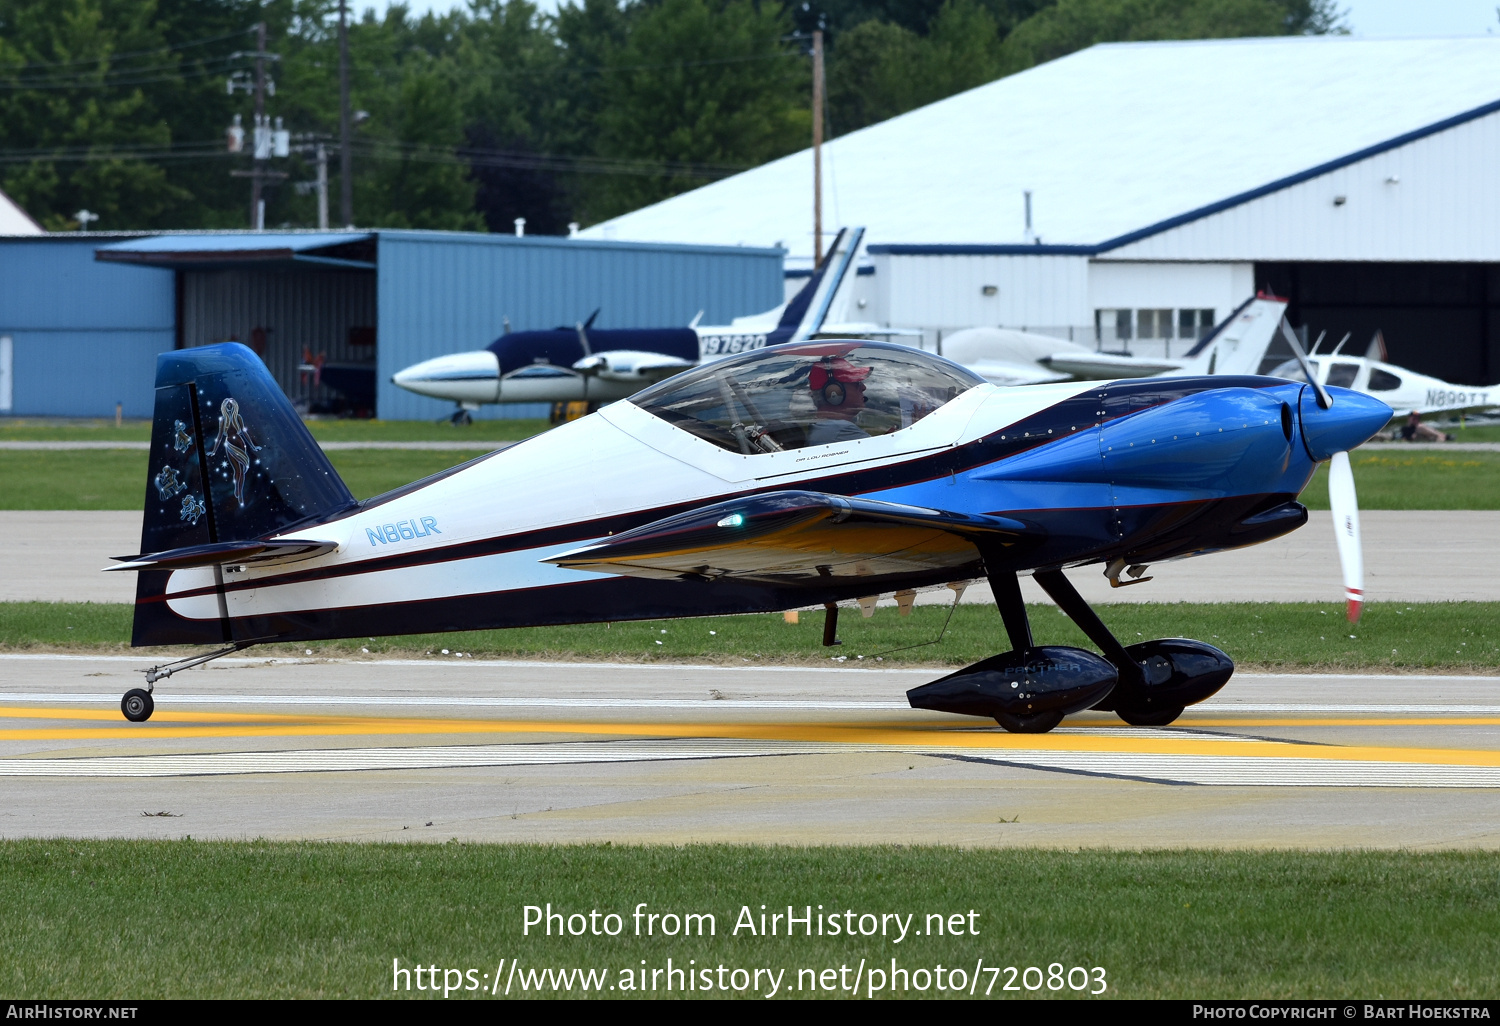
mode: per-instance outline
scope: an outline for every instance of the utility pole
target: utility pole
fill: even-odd
[[[257,47],[254,52],[235,52],[230,58],[254,57],[255,69],[253,82],[249,81],[243,71],[235,71],[226,82],[228,95],[241,91],[253,92],[254,99],[254,123],[252,131],[252,169],[248,171],[233,170],[230,176],[251,179],[250,225],[253,230],[264,230],[264,210],[263,187],[264,183],[285,180],[286,173],[268,170],[268,161],[273,157],[286,157],[289,153],[289,132],[283,128],[281,119],[277,118],[274,125],[265,112],[266,95],[275,95],[275,82],[266,73],[266,62],[279,60],[280,55],[266,52],[267,24],[263,21],[256,25]],[[227,133],[227,149],[231,154],[243,150],[245,132],[237,114]]]
[[[318,224],[319,230],[327,230],[329,226],[327,159],[327,148],[323,142],[318,142],[316,149],[317,179]]]
[[[339,0],[339,57],[341,220],[346,227],[352,227],[354,222],[352,190],[352,130],[350,105],[347,0]]]
[[[255,139],[250,218],[252,230],[264,230],[264,202],[262,196],[262,176],[265,169],[265,161],[270,155],[267,147],[262,145],[262,137],[266,134],[265,117],[265,72],[266,24],[263,20],[257,24],[257,43],[255,69],[254,115]]]
[[[813,82],[812,115],[814,186],[814,246],[815,266],[822,262],[822,200],[821,177],[821,148],[823,136],[824,72],[823,29],[813,30]]]

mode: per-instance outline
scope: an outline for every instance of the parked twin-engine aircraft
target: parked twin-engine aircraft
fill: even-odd
[[[808,341],[753,350],[687,371],[600,411],[454,469],[360,503],[354,500],[260,360],[238,343],[189,348],[160,355],[141,552],[112,569],[139,570],[133,645],[218,644],[224,648],[147,671],[147,688],[127,692],[121,706],[128,720],[146,720],[154,708],[149,686],[179,669],[259,643],[535,625],[774,611],[823,604],[830,643],[840,602],[986,576],[993,587],[1011,650],[908,692],[912,706],[992,717],[1010,731],[1041,732],[1081,709],[1112,709],[1130,724],[1162,725],[1224,686],[1234,667],[1228,655],[1202,642],[1169,638],[1122,646],[1068,582],[1064,569],[1102,563],[1113,584],[1139,583],[1148,564],[1262,542],[1302,526],[1308,513],[1296,499],[1320,461],[1333,460],[1330,488],[1353,617],[1360,594],[1358,518],[1346,452],[1387,423],[1390,407],[1360,393],[1267,377],[1219,376],[997,388],[955,363],[909,347],[861,340]],[[1034,643],[1016,575],[1030,572],[1103,653]]]
[[[979,327],[956,332],[944,340],[943,354],[997,385],[1019,385],[1079,379],[1150,377],[1215,374],[1254,374],[1260,369],[1279,331],[1288,332],[1284,324],[1286,301],[1263,293],[1245,302],[1179,359],[1145,358],[1097,351],[1070,341],[1009,329]],[[1396,414],[1441,412],[1500,405],[1500,385],[1481,387],[1457,385],[1388,363],[1383,340],[1378,332],[1363,357],[1342,354],[1348,335],[1326,356],[1317,353],[1321,338],[1308,355],[1309,365],[1320,383],[1367,393],[1391,405]],[[1274,376],[1304,379],[1296,355],[1278,364],[1270,373]]]
[[[1387,362],[1383,337],[1377,332],[1362,358],[1341,353],[1349,338],[1348,333],[1326,356],[1317,353],[1321,337],[1308,355],[1308,365],[1321,384],[1348,388],[1376,396],[1391,406],[1396,414],[1454,412],[1467,409],[1500,405],[1500,385],[1481,387],[1455,385],[1434,377],[1420,374]],[[1301,370],[1295,357],[1277,366],[1271,373],[1291,378],[1303,378]]]
[[[1263,293],[1244,302],[1180,358],[1146,358],[1098,351],[1070,341],[1009,329],[981,327],[962,330],[944,339],[944,355],[962,364],[992,383],[1006,385],[1043,383],[1074,379],[1087,380],[1175,376],[1257,374],[1286,308],[1286,301]]]
[[[482,404],[520,402],[606,402],[624,398],[644,387],[696,364],[772,345],[828,335],[882,335],[921,334],[883,328],[875,324],[836,323],[829,317],[848,306],[844,295],[856,279],[855,264],[864,228],[841,229],[829,252],[803,288],[791,300],[765,313],[739,318],[725,325],[638,329],[596,329],[592,317],[576,326],[504,334],[484,349],[441,356],[407,367],[394,375],[391,382],[412,392],[457,403],[454,420],[461,423]]]

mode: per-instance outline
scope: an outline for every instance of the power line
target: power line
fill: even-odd
[[[29,61],[18,70],[24,70],[32,68],[58,68],[80,66],[94,64],[104,60],[115,60],[174,53],[193,47],[237,38],[254,31],[254,27],[220,35],[191,40],[169,47],[114,53],[98,58],[59,62]]]
[[[745,171],[748,165],[739,165],[565,155],[476,147],[436,147],[425,144],[360,139],[355,145],[361,157],[368,159],[463,166],[507,168],[589,174],[645,176],[678,176],[715,180]],[[61,163],[133,160],[156,162],[208,159],[232,159],[242,156],[225,151],[222,139],[203,141],[178,141],[166,143],[124,143],[105,147],[90,145],[0,150],[0,164],[19,164],[35,162],[57,162]]]
[[[185,69],[174,65],[164,65],[146,68],[133,68],[102,72],[100,76],[80,74],[67,77],[28,79],[21,78],[10,81],[0,81],[0,90],[15,91],[32,91],[110,88],[149,84],[186,81],[192,79],[220,75],[244,59],[237,57],[218,57]]]

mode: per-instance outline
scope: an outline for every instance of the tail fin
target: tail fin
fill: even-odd
[[[357,503],[260,359],[244,345],[228,343],[168,352],[158,356],[154,416],[141,546],[141,556],[263,539],[347,510]],[[146,569],[139,574],[133,645],[228,641],[228,621],[185,621],[170,614],[162,601],[170,572]],[[215,566],[213,573],[222,596],[222,577]]]
[[[1176,374],[1221,374],[1252,375],[1257,373],[1275,334],[1288,301],[1261,292],[1242,304],[1190,350]]]
[[[808,282],[787,305],[777,329],[793,329],[789,341],[802,341],[816,334],[827,317],[834,297],[854,263],[855,257],[864,233],[863,227],[841,229],[830,248]]]

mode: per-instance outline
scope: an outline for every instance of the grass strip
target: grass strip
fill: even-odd
[[[1500,452],[1443,451],[1439,448],[1414,448],[1410,451],[1354,452],[1350,457],[1361,509],[1371,510],[1500,510]],[[1299,499],[1310,509],[1328,510],[1327,464],[1321,465]]]
[[[716,969],[783,969],[781,997],[848,997],[856,966],[908,969],[961,968],[970,982],[976,965],[1050,968],[1104,968],[1108,996],[1136,998],[1477,998],[1500,991],[1500,855],[1493,853],[956,850],[923,847],[577,846],[45,840],[0,843],[0,990],[14,998],[280,998],[393,996],[394,966],[437,966],[440,980],[476,983],[449,996],[482,998],[501,958],[518,961],[510,997],[559,997],[554,986],[521,987],[536,970],[601,969],[607,996],[667,997],[664,972],[645,993],[607,988],[668,964]],[[620,936],[522,934],[523,908],[549,904],[555,912],[621,916]],[[857,936],[790,936],[759,936],[761,905],[769,912],[852,916]],[[715,933],[688,937],[635,936],[633,913],[640,902],[647,913],[712,913]],[[906,938],[858,935],[860,915],[912,915]],[[1071,989],[1005,992],[1002,971],[990,997],[1080,997]],[[914,987],[895,996],[958,996]],[[745,908],[757,930],[733,932]],[[432,998],[414,985],[394,997]],[[942,937],[927,915],[946,918]],[[977,994],[996,976],[980,972]]]
[[[332,419],[316,419],[303,422],[318,441],[445,441],[451,439],[467,441],[511,441],[524,439],[547,429],[551,425],[544,419],[478,420],[467,426],[457,427],[447,422]],[[0,418],[0,441],[150,441],[151,421],[128,420],[117,428],[112,420],[81,419],[65,421],[43,418]]]
[[[148,452],[125,450],[66,450],[62,451],[0,450],[0,510],[140,510],[145,503]],[[368,498],[482,455],[474,450],[336,450],[327,455],[356,499]]]
[[[139,451],[119,450],[46,451],[0,450],[0,509],[141,509],[145,496],[147,453]],[[1410,452],[1357,453],[1351,458],[1362,509],[1394,509],[1500,509],[1500,452],[1457,452],[1415,448]],[[476,451],[338,450],[328,455],[356,498],[367,498],[476,457]],[[1320,468],[1300,499],[1312,509],[1327,509],[1326,468]]]
[[[821,647],[822,612],[802,612],[797,624],[787,624],[779,613],[368,638],[256,648],[257,652],[335,657],[396,656],[624,661],[826,664],[831,660],[918,665],[967,665],[1009,648],[994,608],[976,604],[959,606],[940,643],[896,650],[938,638],[947,608],[923,605],[903,619],[894,607],[881,607],[867,620],[851,609],[842,610],[839,631],[843,644],[831,650]],[[1410,603],[1370,603],[1359,625],[1348,625],[1340,603],[1117,604],[1096,606],[1101,617],[1126,644],[1158,637],[1194,637],[1222,648],[1243,670],[1492,673],[1500,666],[1500,602]],[[128,604],[0,603],[0,649],[16,651],[126,652],[132,612]],[[1037,643],[1093,647],[1055,606],[1039,604],[1029,607]]]

